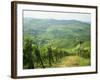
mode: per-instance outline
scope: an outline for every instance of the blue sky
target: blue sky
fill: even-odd
[[[89,22],[90,24],[91,20],[91,14],[87,13],[74,13],[68,12],[64,13],[56,12],[46,12],[40,11],[42,12],[38,11],[24,11],[23,15],[24,13],[24,17],[30,17],[38,19],[50,19],[63,20],[78,20],[84,22]]]

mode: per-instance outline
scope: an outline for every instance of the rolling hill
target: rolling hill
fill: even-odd
[[[55,67],[67,67],[82,66],[86,66],[91,64],[91,56],[90,58],[91,52],[91,27],[90,23],[87,23],[75,20],[64,20],[46,19],[37,19],[26,17],[24,17],[23,20],[23,53],[24,51],[23,60],[23,67],[24,69],[39,68],[44,68],[44,65],[46,68]]]
[[[27,18],[25,17],[23,22],[24,26],[23,24],[23,29],[24,37],[29,36],[33,38],[33,39],[37,38],[41,47],[42,44],[42,46],[45,45],[45,46],[52,45],[53,47],[62,48],[68,48],[66,49],[74,48],[72,47],[78,46],[78,41],[82,41],[84,44],[87,43],[89,44],[88,46],[90,46],[90,28],[90,23],[87,23],[75,20],[62,20],[46,19],[41,19]]]

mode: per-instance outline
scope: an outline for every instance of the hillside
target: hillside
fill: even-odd
[[[44,42],[44,44],[48,45],[49,42],[49,45],[52,41],[52,45],[60,48],[69,48],[75,45],[76,43],[77,45],[77,37],[80,40],[85,41],[89,41],[90,39],[90,25],[91,24],[82,22],[75,20],[61,20],[45,19],[36,19],[28,18],[24,18],[24,25],[23,27],[24,35],[28,36],[27,35],[32,37],[36,37],[42,40],[46,40]]]
[[[24,18],[23,21],[23,38],[24,42],[23,46],[24,58],[24,69],[31,68],[38,68],[53,67],[57,67],[80,66],[86,66],[91,64],[90,61],[91,42],[90,39],[91,37],[90,32],[91,28],[89,23],[87,23],[75,20],[63,20],[45,19],[40,19],[28,18]],[[75,60],[75,61],[72,60],[76,59]],[[71,61],[73,62],[70,62]]]

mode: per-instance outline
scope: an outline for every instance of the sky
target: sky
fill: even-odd
[[[63,20],[76,20],[84,22],[89,22],[90,24],[91,20],[91,14],[87,13],[80,13],[72,12],[74,13],[70,12],[52,12],[38,11],[23,11],[23,16],[25,17],[29,17],[39,19],[50,19]]]

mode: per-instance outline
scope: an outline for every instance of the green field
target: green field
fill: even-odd
[[[91,39],[90,41],[91,36],[90,29],[91,31],[90,23],[83,22],[75,20],[64,20],[46,19],[37,19],[25,17],[23,19],[23,69],[27,69],[42,68],[59,67],[64,67],[87,66],[91,65],[91,53],[90,55],[91,47]]]

